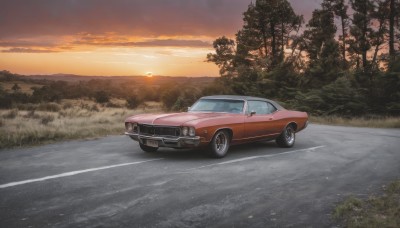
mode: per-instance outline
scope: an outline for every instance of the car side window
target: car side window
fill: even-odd
[[[270,103],[268,101],[267,106],[268,104],[269,113],[273,113],[273,112],[277,111],[277,108]]]
[[[247,111],[248,113],[252,112],[256,112],[256,115],[262,115],[269,114],[271,113],[268,105],[267,102],[261,101],[248,101],[248,107]]]

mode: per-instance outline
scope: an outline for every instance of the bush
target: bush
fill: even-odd
[[[97,103],[105,103],[109,102],[110,98],[109,94],[108,94],[104,91],[97,91],[94,96],[95,99]]]
[[[18,111],[17,109],[13,109],[11,110],[7,113],[3,115],[4,118],[9,119],[15,119],[18,115]]]
[[[105,105],[105,107],[114,108],[121,108],[121,105],[120,105],[116,103],[111,102],[107,102]]]
[[[40,118],[40,116],[34,112],[36,111],[34,110],[29,111],[26,115],[22,116],[25,118],[29,118],[36,119]]]
[[[27,103],[26,104],[18,103],[19,104],[15,104],[14,103],[13,108],[15,108],[19,110],[26,110],[30,111],[32,110],[36,110],[38,106],[37,104]]]
[[[138,96],[132,96],[127,99],[126,100],[126,107],[130,109],[134,109],[138,107],[141,103],[137,97]]]
[[[99,112],[100,111],[97,105],[95,104],[93,104],[90,109],[90,111],[95,112]]]
[[[69,109],[73,107],[72,103],[68,102],[64,104],[62,108],[65,109],[63,110]]]
[[[37,108],[37,110],[42,111],[55,112],[59,112],[61,109],[60,105],[56,103],[40,103]]]
[[[43,116],[41,119],[41,123],[44,125],[46,125],[51,122],[54,121],[54,117],[50,115],[45,115],[47,116]]]

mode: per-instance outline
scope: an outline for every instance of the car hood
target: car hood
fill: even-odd
[[[146,114],[129,117],[126,121],[133,122],[137,122],[141,124],[163,125],[170,126],[179,126],[183,125],[187,122],[195,120],[203,119],[212,118],[229,115],[233,115],[232,114],[226,113],[190,113],[184,112],[186,113],[181,113],[159,114]]]

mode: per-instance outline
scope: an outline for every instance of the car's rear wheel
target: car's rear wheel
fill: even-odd
[[[230,145],[230,137],[229,133],[225,130],[219,130],[214,136],[209,146],[209,152],[212,157],[217,158],[222,158],[226,155]]]
[[[158,149],[158,147],[153,147],[147,146],[141,143],[139,143],[140,147],[144,152],[151,153],[156,152]]]
[[[295,141],[295,131],[293,127],[294,126],[288,125],[278,138],[276,139],[276,143],[281,147],[289,148],[294,146]]]

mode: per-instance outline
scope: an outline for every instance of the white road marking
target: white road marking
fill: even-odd
[[[281,153],[265,155],[255,156],[246,157],[238,159],[236,159],[224,162],[216,163],[208,165],[198,167],[185,170],[185,171],[189,171],[199,169],[206,168],[206,167],[222,165],[240,162],[249,160],[263,158],[276,156],[285,154],[289,154],[304,151],[310,151],[321,148],[326,147],[324,146],[316,146],[318,147],[314,147],[302,149],[291,151],[289,151]]]
[[[75,171],[63,173],[55,175],[43,177],[42,178],[32,179],[21,181],[8,183],[6,184],[0,185],[0,189],[5,188],[26,184],[30,183],[43,181],[51,179],[61,178],[62,177],[73,176],[79,174],[90,172],[107,169],[125,166],[133,165],[154,161],[161,160],[164,158],[158,158],[160,159],[156,159],[141,161],[128,163],[116,164],[118,165],[105,166],[101,167]]]

